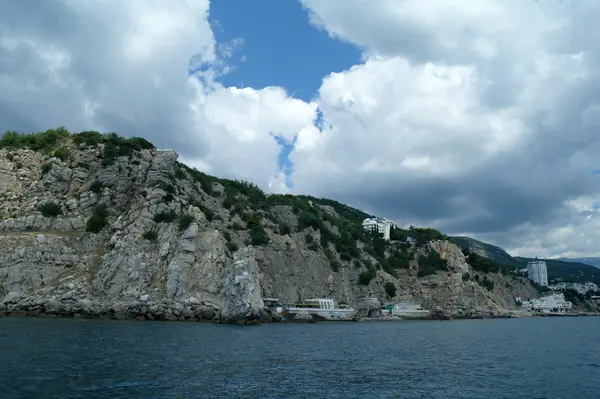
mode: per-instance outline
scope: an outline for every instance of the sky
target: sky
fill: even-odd
[[[176,149],[181,161],[213,175],[253,181],[269,193],[293,193],[329,197],[401,224],[434,227],[446,233],[466,235],[504,247],[513,255],[547,257],[599,256],[600,233],[600,49],[599,0],[343,0],[212,0],[30,0],[0,2],[0,130],[35,132],[64,125],[71,131],[93,130],[145,137],[159,147]]]

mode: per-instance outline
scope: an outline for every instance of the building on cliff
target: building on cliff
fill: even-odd
[[[363,229],[367,231],[376,231],[382,234],[385,240],[390,240],[391,227],[395,224],[388,219],[375,217],[376,218],[369,218],[365,219],[362,223]]]
[[[548,286],[547,267],[545,261],[534,260],[536,261],[530,261],[527,268],[528,272],[528,278],[534,282],[540,285],[544,286]]]

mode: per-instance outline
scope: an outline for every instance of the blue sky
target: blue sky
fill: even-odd
[[[357,47],[339,40],[331,39],[326,32],[315,28],[310,24],[308,14],[298,1],[266,0],[247,1],[231,0],[220,0],[211,2],[209,20],[218,43],[225,43],[237,38],[242,38],[245,42],[234,58],[233,64],[239,67],[232,72],[222,77],[219,82],[227,86],[262,88],[268,86],[280,86],[285,88],[293,97],[308,101],[315,97],[324,77],[333,72],[341,72],[361,62],[361,51]],[[245,62],[239,61],[242,56],[247,57]]]
[[[230,63],[236,67],[233,71],[219,78],[219,82],[225,86],[261,88],[268,86],[281,86],[294,97],[308,102],[316,97],[323,78],[333,72],[341,72],[361,62],[361,49],[342,41],[330,38],[327,32],[316,28],[310,24],[307,10],[297,1],[265,0],[250,1],[228,0],[220,0],[211,3],[209,18],[217,43],[227,43],[239,38],[243,39],[243,45],[235,51]],[[280,168],[286,175],[286,186],[293,188],[292,178],[293,166],[288,157],[295,143],[286,141],[277,136],[277,132],[273,132],[278,143],[282,148],[279,160]]]

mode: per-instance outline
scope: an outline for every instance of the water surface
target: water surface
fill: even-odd
[[[536,318],[500,320],[382,322],[297,324],[273,324],[256,327],[230,326],[194,323],[114,321],[11,317],[0,318],[0,398],[129,398],[495,398],[564,398],[597,399],[600,395],[600,318]]]

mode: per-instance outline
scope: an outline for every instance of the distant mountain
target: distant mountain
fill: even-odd
[[[600,268],[600,257],[584,257],[580,258],[559,258],[559,260],[570,262],[582,263],[584,264],[593,266],[597,268]]]
[[[559,278],[564,281],[577,282],[583,283],[589,281],[600,284],[600,269],[590,265],[577,262],[566,261],[557,259],[538,259],[546,262],[548,273],[548,279]],[[526,267],[529,261],[534,260],[531,258],[515,257],[521,268]]]
[[[471,251],[505,265],[515,265],[519,262],[515,259],[503,249],[497,246],[479,241],[470,237],[462,236],[454,236],[453,239],[463,248],[469,249]]]
[[[558,278],[564,281],[575,282],[582,282],[590,281],[600,285],[600,258],[583,258],[586,259],[592,259],[598,262],[596,267],[590,265],[576,259],[563,260],[561,259],[538,259],[546,262],[549,280],[551,279]],[[461,236],[456,236],[452,237],[460,246],[478,254],[489,258],[499,263],[506,265],[514,265],[514,267],[523,268],[527,267],[527,263],[534,258],[513,257],[500,247],[479,241],[469,237]]]

